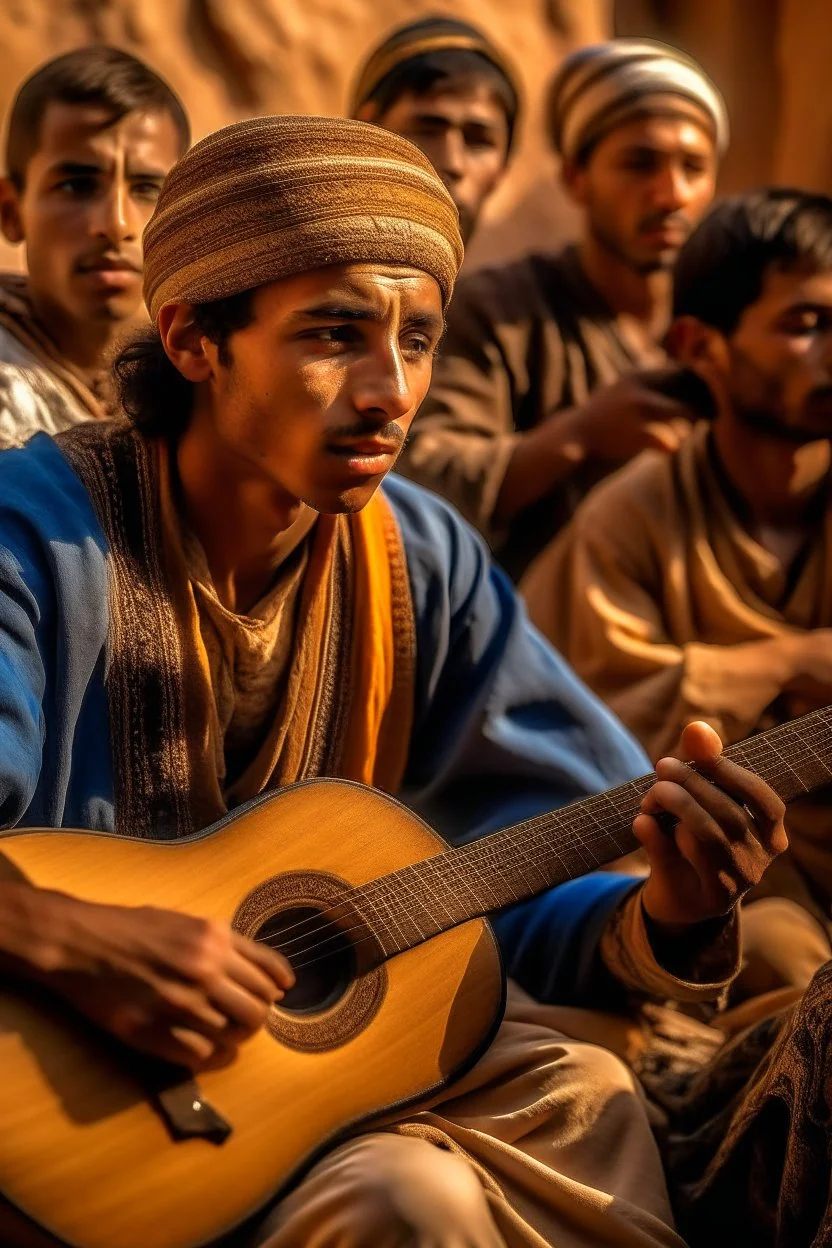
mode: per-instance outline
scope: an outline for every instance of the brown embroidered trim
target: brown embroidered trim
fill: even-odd
[[[399,725],[392,731],[388,731],[389,726],[385,721],[378,750],[379,762],[385,761],[387,765],[385,769],[397,774],[401,784],[406,766],[415,707],[416,666],[417,650],[415,618],[404,546],[396,517],[390,504],[385,507],[383,523],[389,562],[391,585],[391,607],[395,656],[394,683],[389,705],[408,717],[404,733]],[[392,763],[388,756],[395,749],[399,755]]]
[[[108,669],[106,675],[115,788],[115,824],[118,834],[169,840],[193,831],[189,800],[191,775],[185,725],[185,703],[181,639],[163,568],[158,485],[152,450],[133,429],[92,424],[79,426],[58,436],[55,440],[86,488],[109,545],[110,595],[110,623]]]

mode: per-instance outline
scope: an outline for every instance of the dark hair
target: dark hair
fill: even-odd
[[[508,132],[508,149],[511,148],[519,104],[518,95],[515,86],[500,69],[484,55],[472,49],[445,49],[429,53],[425,53],[403,61],[382,78],[367,99],[378,106],[378,121],[402,95],[409,92],[419,96],[430,94],[436,88],[453,80],[480,80],[488,85],[505,114]]]
[[[51,60],[26,79],[16,96],[11,109],[6,147],[6,167],[9,176],[19,188],[23,187],[27,165],[38,148],[43,117],[50,103],[57,102],[74,105],[93,104],[106,108],[114,124],[132,111],[166,112],[171,118],[179,134],[181,154],[190,146],[190,125],[182,103],[169,85],[159,76],[136,58],[118,49],[102,45],[78,49]]]
[[[123,411],[134,425],[146,436],[163,435],[176,437],[185,429],[193,409],[194,386],[178,370],[167,356],[156,327],[141,330],[123,346],[115,357],[112,367],[118,400]],[[250,324],[254,318],[252,289],[227,298],[194,306],[194,321],[200,332],[217,346],[220,362],[227,366],[232,362],[229,341],[232,334]]]
[[[673,316],[692,316],[728,335],[735,329],[745,309],[758,300],[766,273],[771,269],[832,271],[832,198],[789,188],[764,188],[754,192],[733,196],[718,203],[699,225],[680,252],[674,270]]]

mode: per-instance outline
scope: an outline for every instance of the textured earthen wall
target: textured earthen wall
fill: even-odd
[[[545,84],[565,50],[616,33],[658,36],[687,49],[702,61],[725,92],[732,118],[734,141],[723,172],[722,187],[731,189],[770,180],[789,181],[832,192],[832,94],[828,83],[832,61],[832,0],[587,0],[0,0],[0,43],[3,71],[0,81],[0,113],[5,113],[19,80],[46,57],[90,41],[109,41],[136,53],[167,76],[182,95],[192,115],[197,137],[231,120],[260,112],[341,112],[355,68],[367,49],[396,23],[440,11],[474,21],[488,30],[520,70],[527,104],[519,149],[509,177],[491,204],[486,224],[471,248],[469,263],[504,257],[557,241],[574,229],[574,217],[557,183],[557,173],[541,131],[541,102]],[[0,248],[0,263],[12,262],[17,254]]]
[[[475,22],[491,33],[521,72],[527,105],[518,153],[508,179],[496,197],[471,259],[503,256],[547,242],[569,230],[573,219],[556,182],[556,170],[541,135],[540,104],[546,79],[568,48],[607,36],[612,27],[611,0],[197,0],[0,0],[0,46],[3,50],[3,73],[0,79],[0,112],[5,113],[19,80],[49,56],[91,41],[110,42],[137,54],[165,75],[181,94],[192,116],[196,138],[229,121],[256,113],[285,112],[334,114],[343,111],[356,67],[371,45],[398,23],[440,11]],[[11,253],[0,253],[0,262],[7,262]],[[511,230],[503,223],[511,213]]]

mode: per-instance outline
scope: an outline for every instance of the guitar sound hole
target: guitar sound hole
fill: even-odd
[[[285,910],[275,915],[258,930],[255,938],[282,952],[296,971],[296,984],[279,1003],[279,1009],[301,1014],[321,1012],[335,1005],[345,993],[355,978],[356,968],[355,954],[351,943],[345,934],[321,917],[321,912],[313,907],[305,906]]]

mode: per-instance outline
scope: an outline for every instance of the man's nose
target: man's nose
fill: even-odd
[[[379,425],[403,418],[413,407],[413,391],[399,346],[395,343],[381,348],[368,359],[354,393],[354,405],[368,419],[375,419]]]
[[[452,189],[465,176],[465,144],[462,134],[454,128],[449,128],[445,133],[437,146],[435,158],[436,164],[436,170],[448,189]]]
[[[140,236],[140,225],[126,181],[119,179],[114,179],[100,199],[91,223],[91,233],[98,237],[104,237],[115,246],[134,241]]]
[[[692,197],[692,187],[683,169],[674,163],[668,163],[656,176],[653,185],[653,198],[656,208],[668,212],[673,212],[685,207]]]

